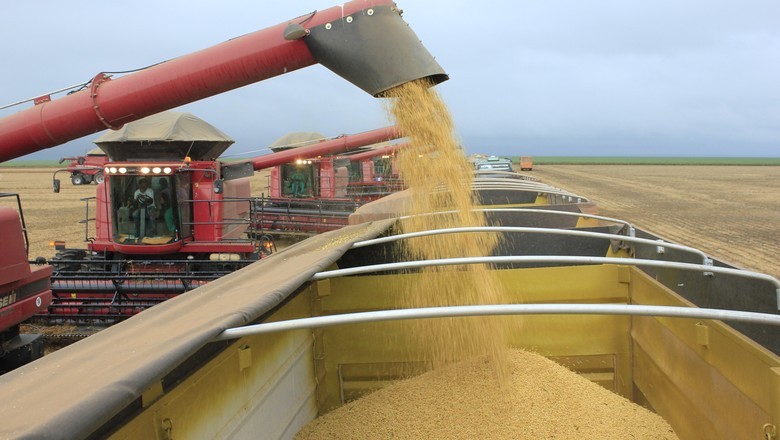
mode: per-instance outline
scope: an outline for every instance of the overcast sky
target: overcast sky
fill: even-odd
[[[780,156],[780,0],[641,0],[633,1],[529,0],[512,1],[398,0],[405,18],[452,79],[437,87],[452,111],[461,140],[470,153],[595,156]],[[257,2],[230,0],[211,2],[189,0],[109,2],[27,0],[4,3],[0,17],[0,106],[88,80],[99,72],[129,70],[187,54],[337,3],[320,0]],[[259,150],[290,131],[317,131],[327,136],[365,131],[388,125],[381,102],[317,65],[178,108],[203,118],[237,140],[227,155]],[[25,158],[30,159],[56,158],[89,150],[97,134]],[[31,103],[0,111],[0,117],[30,107]]]

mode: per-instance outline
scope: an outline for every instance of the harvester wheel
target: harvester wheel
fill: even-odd
[[[103,183],[105,178],[103,172],[99,172],[95,174],[93,179],[96,184],[98,184],[98,185]]]
[[[81,185],[85,183],[85,180],[83,175],[79,173],[72,175],[71,180],[73,185]]]
[[[77,262],[86,259],[86,250],[79,249],[67,249],[56,252],[55,257],[48,262],[53,266],[55,271],[79,271],[83,265]],[[59,263],[59,261],[68,261],[66,262]]]

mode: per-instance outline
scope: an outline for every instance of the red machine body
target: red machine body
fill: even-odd
[[[403,182],[399,177],[396,167],[396,155],[399,150],[408,145],[404,143],[386,146],[372,151],[355,154],[348,157],[352,163],[359,165],[359,175],[360,179],[350,185],[352,194],[360,194],[364,197],[373,197],[399,191],[405,188]]]
[[[60,158],[59,164],[68,161],[70,162],[65,170],[71,174],[71,181],[73,185],[81,185],[93,183],[99,184],[104,181],[104,177],[103,168],[109,159],[107,155],[101,151],[98,152],[91,152],[84,156]]]
[[[339,154],[299,156],[294,161],[275,166],[271,171],[269,182],[269,199],[260,217],[259,227],[264,230],[282,232],[286,234],[307,234],[325,232],[348,225],[348,215],[361,205],[402,189],[403,185],[397,177],[384,179],[378,178],[373,174],[375,158],[388,157],[407,143],[376,148],[365,151],[343,155]],[[371,168],[371,180],[365,181],[365,173],[355,172],[356,167],[363,166],[368,163]],[[302,191],[296,191],[295,176],[302,180]]]
[[[25,334],[20,331],[20,324],[38,313],[46,310],[52,300],[52,291],[50,287],[50,278],[52,274],[52,266],[28,264],[26,230],[19,195],[9,193],[0,193],[0,197],[5,201],[13,197],[16,201],[17,209],[6,206],[0,206],[0,240],[3,244],[0,254],[0,374],[6,372],[43,356],[43,340],[39,334]]]
[[[49,278],[52,272],[51,266],[46,265],[34,266],[27,263],[27,253],[22,231],[19,213],[10,208],[2,207],[0,211],[0,240],[3,244],[3,251],[0,255],[0,317],[0,333],[15,326],[41,310],[45,309],[51,301],[51,291],[49,287]]]

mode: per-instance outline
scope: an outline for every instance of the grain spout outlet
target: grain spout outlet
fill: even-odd
[[[426,79],[434,85],[447,80],[448,76],[424,46],[416,35],[402,18],[400,10],[393,4],[375,5],[314,27],[303,32],[288,32],[293,37],[303,38],[316,61],[375,97],[380,97],[388,90],[413,80]],[[291,25],[290,31],[301,25]]]

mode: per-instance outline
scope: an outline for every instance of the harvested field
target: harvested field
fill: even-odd
[[[777,262],[780,252],[780,166],[707,166],[599,165],[544,165],[535,167],[530,174],[552,185],[566,189],[588,198],[597,204],[602,215],[617,217],[633,222],[636,226],[669,240],[698,248],[718,259],[741,268],[753,270],[780,277],[780,266]]]

